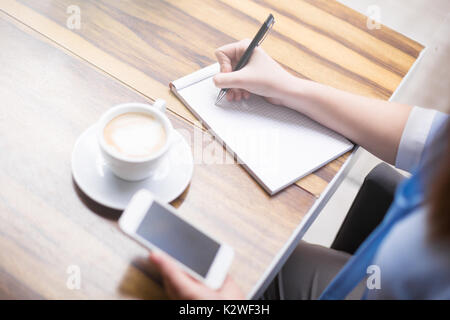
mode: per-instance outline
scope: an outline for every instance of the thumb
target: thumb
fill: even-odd
[[[241,72],[237,71],[235,72],[219,73],[214,76],[213,80],[216,87],[221,88],[242,88],[243,80],[243,76]]]

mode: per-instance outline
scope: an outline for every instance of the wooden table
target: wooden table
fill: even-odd
[[[339,88],[376,98],[389,99],[420,54],[423,46],[385,27],[370,31],[363,16],[334,1],[319,0],[287,1],[252,1],[176,0],[154,1],[61,0],[24,1],[2,0],[0,4],[0,151],[0,298],[164,298],[158,279],[147,260],[147,251],[119,232],[117,225],[118,212],[99,206],[85,196],[73,182],[70,167],[70,156],[76,138],[112,105],[129,101],[150,102],[157,97],[168,100],[169,116],[175,128],[184,129],[193,135],[194,130],[205,130],[194,117],[168,90],[169,82],[214,62],[214,49],[224,44],[253,35],[270,11],[275,15],[277,22],[273,31],[264,44],[266,51],[294,74]],[[230,272],[247,296],[256,297],[273,277],[336,187],[347,159],[347,154],[305,178],[273,197],[269,197],[240,165],[216,165],[196,164],[190,186],[173,204],[181,214],[235,248],[236,256]],[[67,7],[77,5],[81,13],[81,29],[70,30],[67,26]],[[80,267],[82,288],[71,290],[67,285],[72,266]]]

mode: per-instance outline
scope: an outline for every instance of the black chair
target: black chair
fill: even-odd
[[[405,177],[397,171],[385,163],[381,163],[374,168],[367,176],[352,204],[344,221],[340,228],[331,248],[353,254],[373,230],[377,227],[384,217],[393,200],[396,188]]]

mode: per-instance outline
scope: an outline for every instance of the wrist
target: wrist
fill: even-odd
[[[314,99],[314,92],[317,91],[314,87],[318,85],[311,81],[299,78],[289,73],[283,81],[279,83],[280,87],[278,91],[278,98],[282,105],[300,112],[304,112],[306,107],[311,104]]]

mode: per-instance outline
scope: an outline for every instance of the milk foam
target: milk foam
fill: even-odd
[[[118,116],[112,119],[105,127],[103,133],[106,144],[108,145],[124,156],[138,158],[148,157],[157,152],[166,144],[166,133],[163,124],[153,116],[145,113],[133,112],[129,112]]]

